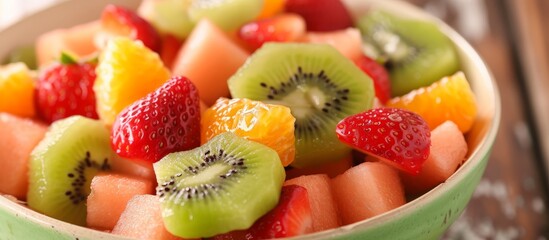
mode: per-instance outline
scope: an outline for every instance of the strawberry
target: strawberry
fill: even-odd
[[[91,118],[98,119],[98,115],[96,111],[96,99],[93,91],[93,87],[96,77],[95,71],[96,63],[92,62],[85,62],[79,63],[70,56],[62,52],[60,61],[50,66],[42,72],[37,81],[35,93],[37,110],[42,119],[49,123],[64,118],[75,115],[81,115]]]
[[[366,56],[362,55],[354,61],[357,66],[370,77],[373,81],[376,95],[379,100],[384,104],[391,98],[391,84],[388,72],[385,68],[374,60]]]
[[[153,51],[158,52],[161,46],[161,40],[159,35],[153,26],[134,12],[123,7],[110,4],[104,8],[101,17],[101,36],[104,37],[109,38],[109,36],[124,36],[135,40],[139,40],[143,42],[143,44]]]
[[[254,51],[262,46],[266,42],[272,41],[277,42],[288,42],[295,41],[305,35],[305,22],[303,18],[296,14],[282,14],[271,18],[259,20],[243,25],[238,31],[238,36],[251,48],[250,50]]]
[[[340,0],[286,0],[285,9],[287,12],[296,13],[304,17],[308,31],[333,31],[347,28],[352,26],[353,22],[349,12]]]
[[[313,232],[311,210],[306,188],[295,185],[288,185],[283,187],[278,205],[265,215],[258,219],[248,230],[239,230],[216,236],[212,239],[217,240],[229,240],[246,239],[250,240],[259,239],[267,239],[289,237],[301,235]]]
[[[160,52],[160,56],[165,66],[169,67],[170,68],[175,60],[177,56],[178,52],[181,47],[183,43],[184,42],[175,36],[170,34],[166,34],[163,38],[162,45]]]
[[[156,162],[169,153],[191,149],[200,146],[200,101],[197,89],[186,77],[173,77],[171,79],[155,91],[138,100],[121,111],[112,127],[111,138],[111,144],[116,153],[122,157],[133,159],[140,159],[151,162]]]
[[[340,141],[360,151],[374,156],[399,169],[412,174],[418,174],[423,164],[430,153],[430,130],[424,119],[417,114],[406,110],[394,108],[376,108],[346,118],[339,122],[336,128],[336,133]]]

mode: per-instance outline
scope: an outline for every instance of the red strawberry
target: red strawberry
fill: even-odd
[[[379,100],[384,104],[391,98],[391,84],[388,72],[385,68],[374,60],[366,56],[362,55],[362,56],[355,60],[355,64],[365,73],[372,78],[374,85],[376,95]]]
[[[95,71],[96,63],[78,63],[73,58],[62,52],[61,62],[54,64],[43,71],[38,79],[36,89],[36,104],[39,115],[48,123],[74,115],[81,115],[91,118],[98,119],[95,95],[93,91],[93,87],[96,77]]]
[[[105,7],[102,13],[101,22],[102,31],[108,36],[114,35],[115,36],[125,36],[135,40],[139,40],[150,49],[157,52],[160,50],[161,44],[160,36],[152,25],[132,11],[123,7],[110,4]]]
[[[197,90],[190,80],[184,77],[174,77],[154,92],[150,93],[127,107],[117,116],[111,132],[111,145],[118,155],[132,159],[142,159],[151,162],[156,162],[169,153],[179,151],[191,149],[200,146],[200,100]]]
[[[310,233],[313,231],[311,210],[307,192],[305,188],[295,185],[287,185],[282,188],[281,196],[278,205],[265,215],[256,221],[249,229],[234,231],[213,237],[214,240],[234,240],[245,239],[250,240],[279,238],[296,236]]]
[[[303,18],[296,14],[283,14],[271,18],[259,20],[243,25],[238,32],[238,36],[254,51],[260,47],[266,42],[272,41],[277,42],[288,42],[295,41],[300,38],[305,34],[305,22]]]
[[[412,174],[418,174],[423,164],[430,153],[430,130],[425,120],[415,113],[406,110],[393,108],[376,108],[348,117],[339,122],[336,128],[336,133],[340,141],[356,149],[368,154],[375,156],[384,161],[402,170]]]
[[[170,34],[168,34],[163,37],[162,47],[160,52],[160,56],[165,66],[170,67],[172,66],[174,61],[177,56],[178,52],[181,47],[183,43],[180,39]]]
[[[354,24],[348,11],[341,1],[342,0],[286,0],[285,9],[288,12],[296,13],[304,17],[306,22],[308,31],[331,31],[343,29],[350,27]]]

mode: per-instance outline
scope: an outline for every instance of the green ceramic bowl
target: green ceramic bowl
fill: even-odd
[[[403,2],[390,0],[344,0],[354,14],[359,14],[371,8],[378,7],[404,15],[436,22],[440,27],[453,41],[458,49],[464,71],[471,83],[479,104],[479,116],[472,130],[467,136],[470,149],[468,160],[457,172],[444,183],[418,198],[401,207],[370,219],[332,230],[305,236],[298,239],[438,239],[459,216],[466,206],[485,169],[498,128],[501,113],[499,93],[491,74],[477,53],[464,39],[442,22],[430,16],[418,9]],[[109,1],[135,8],[139,1],[133,0],[73,0],[66,1],[31,16],[1,31],[0,60],[11,49],[22,44],[30,44],[41,33],[57,27],[66,27],[97,18],[104,5]],[[102,232],[96,231],[73,225],[48,217],[28,209],[0,196],[0,239],[81,239],[107,239],[112,240],[124,238]]]

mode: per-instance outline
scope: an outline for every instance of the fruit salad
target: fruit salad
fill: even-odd
[[[117,235],[145,239],[265,239],[298,236],[337,228],[368,219],[401,206],[447,180],[468,157],[468,145],[464,136],[475,124],[477,112],[475,99],[453,44],[435,24],[373,9],[353,17],[341,0],[234,0],[213,1],[195,0],[143,0],[137,10],[115,5],[107,5],[93,22],[43,33],[34,43],[34,54],[28,54],[28,48],[14,49],[12,56],[25,54],[23,61],[6,64],[0,70],[0,192],[37,212],[66,222]]]

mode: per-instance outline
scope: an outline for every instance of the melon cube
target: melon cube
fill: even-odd
[[[20,200],[25,200],[28,188],[28,163],[30,154],[34,148],[44,137],[47,127],[41,124],[32,121],[28,119],[21,118],[5,113],[0,113],[0,193],[8,194],[14,196]]]
[[[377,215],[398,207],[406,203],[405,197],[403,188],[397,170],[380,162],[365,162],[350,169],[331,180],[334,195],[340,214],[343,224],[351,224]]]
[[[324,174],[328,175],[328,177],[332,178],[343,173],[347,170],[352,167],[353,163],[353,159],[351,153],[349,155],[339,160],[332,162],[326,163],[321,165],[304,168],[293,168],[286,171],[286,179],[290,179],[305,175]]]
[[[110,174],[100,174],[94,177],[91,182],[91,192],[87,200],[87,226],[92,228],[106,230],[113,229],[120,217],[130,199],[137,195],[152,194],[154,191],[154,187],[152,181],[145,179],[141,179],[123,175],[108,173]]]
[[[355,28],[346,28],[348,29],[334,31],[330,32],[308,32],[304,38],[304,42],[313,43],[319,43],[328,44],[332,46],[338,50],[341,54],[348,58],[352,60],[359,58],[363,54],[362,47],[362,38],[361,34],[359,30]]]
[[[156,176],[153,167],[153,163],[143,160],[132,159],[118,158],[114,158],[111,163],[111,168],[114,173],[118,173],[124,175],[150,180],[152,183],[156,182]]]
[[[302,176],[288,180],[283,185],[297,185],[306,188],[309,198],[313,223],[313,231],[316,232],[336,228],[342,225],[339,216],[338,211],[333,195],[329,177],[325,174],[317,174],[313,175],[308,175]]]

